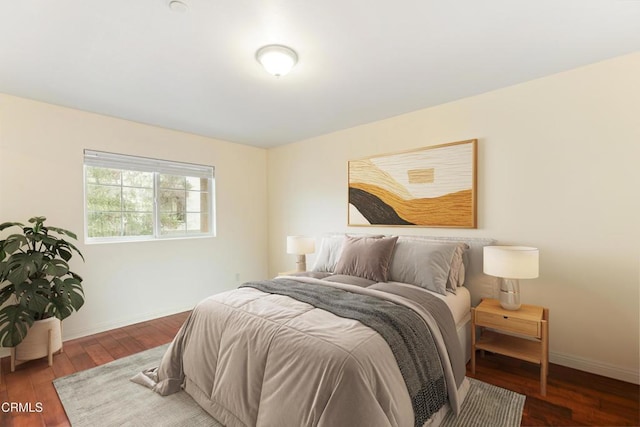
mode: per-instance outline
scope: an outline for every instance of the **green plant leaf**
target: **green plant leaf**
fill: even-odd
[[[47,275],[59,277],[66,275],[69,271],[69,267],[66,261],[57,259],[51,259],[46,265],[45,271]]]
[[[14,268],[7,276],[6,280],[15,285],[18,285],[26,281],[30,273],[31,269],[35,270],[35,266],[31,267],[28,266],[33,264],[28,264],[24,263],[26,264],[21,264],[22,268]]]
[[[11,254],[17,251],[21,247],[28,244],[28,240],[25,236],[17,234],[13,234],[8,236],[3,245],[3,249],[7,254]]]
[[[62,228],[56,227],[48,227],[48,229],[55,232],[59,234],[63,234],[68,236],[76,240],[77,240],[77,235],[74,233],[68,230]]]
[[[16,222],[6,222],[1,224],[0,225],[0,231],[13,226],[24,227],[24,224]]]
[[[28,233],[25,235],[28,240],[33,241],[39,242],[43,239],[44,235],[40,234],[32,233]]]
[[[46,221],[46,217],[42,216],[36,216],[38,217],[33,217],[28,220],[29,223],[41,224],[45,222]]]
[[[0,290],[0,306],[4,305],[13,295],[15,291],[15,285],[11,284],[9,284],[1,289]]]
[[[83,261],[85,261],[84,257],[80,250],[73,244],[63,239],[60,239],[58,245],[59,247],[63,247],[72,249],[74,251],[81,257]]]
[[[47,311],[49,304],[49,300],[51,293],[51,286],[49,281],[44,278],[38,278],[31,281],[27,281],[15,286],[15,290],[14,293],[17,299],[17,303],[30,310],[33,314],[35,320],[40,320]]]
[[[47,311],[47,309],[50,303],[48,296],[46,296],[39,294],[35,294],[27,301],[26,306],[32,313],[37,313],[35,317],[39,320],[43,318],[43,316]]]
[[[76,279],[81,282],[83,281],[83,278],[79,275],[73,272],[74,271],[69,271],[69,274]]]
[[[65,260],[65,261],[69,261],[72,257],[72,253],[64,249],[60,248],[57,248],[55,249],[59,256]]]
[[[72,314],[73,310],[79,310],[84,303],[84,294],[80,280],[73,277],[69,277],[63,280],[65,281],[54,280],[54,290],[51,302],[55,308],[53,314],[61,320],[63,320],[71,314]]]
[[[50,248],[57,244],[58,240],[57,238],[50,236],[42,236],[42,242]]]
[[[9,305],[4,307],[0,311],[0,344],[4,347],[13,347],[19,344],[25,337],[29,328],[33,325],[34,321],[31,312],[25,307],[21,305]]]
[[[5,273],[6,272],[8,267],[8,263],[5,261],[0,261],[0,283],[2,283],[4,281]]]
[[[42,266],[44,257],[42,253],[36,252],[30,252],[25,254],[21,253],[13,254],[8,262],[6,269],[6,280],[16,285],[25,281],[30,277],[37,275]]]

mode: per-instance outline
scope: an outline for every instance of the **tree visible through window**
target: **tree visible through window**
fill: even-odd
[[[85,150],[85,169],[86,233],[87,241],[109,241],[132,240],[205,235],[213,235],[213,167],[188,164]]]

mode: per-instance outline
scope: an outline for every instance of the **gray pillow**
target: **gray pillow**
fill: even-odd
[[[339,234],[337,235],[327,235],[322,238],[319,251],[315,258],[314,264],[311,271],[316,272],[327,272],[332,273],[335,271],[336,265],[341,254],[343,242],[346,234]],[[363,237],[380,238],[385,237],[384,235],[370,234],[355,236],[353,237]]]
[[[449,277],[447,283],[447,290],[448,290],[455,294],[456,288],[464,285],[465,275],[465,264],[464,259],[466,252],[470,247],[465,243],[458,243],[451,261]]]
[[[335,274],[341,274],[360,277],[378,282],[386,282],[389,274],[389,265],[398,236],[383,238],[360,237],[345,236],[341,254],[335,269]]]
[[[447,295],[447,285],[451,268],[451,263],[459,244],[437,243],[413,240],[398,240],[390,266],[389,278],[393,281],[412,284],[443,295]],[[448,287],[455,289],[457,285],[457,276]]]

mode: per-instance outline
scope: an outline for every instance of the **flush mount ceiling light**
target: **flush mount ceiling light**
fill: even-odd
[[[296,52],[287,46],[279,45],[267,45],[259,49],[256,53],[256,59],[265,69],[269,73],[277,77],[285,75],[290,71],[297,62],[298,58]]]
[[[188,6],[185,2],[177,0],[170,0],[168,4],[169,8],[173,11],[179,13],[186,13],[188,10]]]

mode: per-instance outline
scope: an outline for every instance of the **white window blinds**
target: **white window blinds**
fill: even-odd
[[[92,166],[104,168],[121,169],[145,172],[156,172],[169,175],[181,175],[202,178],[214,178],[214,167],[202,165],[170,161],[143,157],[133,156],[104,152],[84,149],[84,164],[88,166]]]

